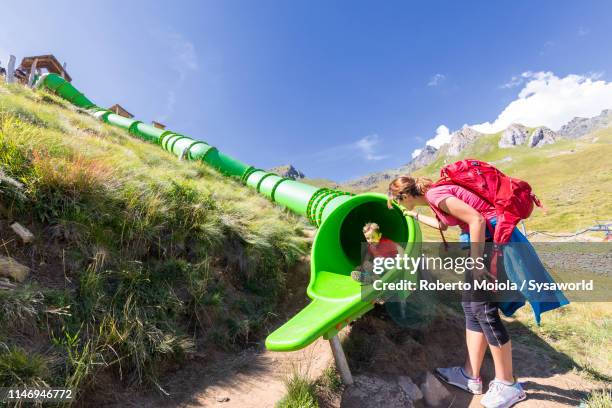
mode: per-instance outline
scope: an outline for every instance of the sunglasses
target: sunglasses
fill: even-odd
[[[398,202],[404,199],[405,195],[406,194],[400,193],[395,195],[390,192],[389,191],[388,196],[389,198],[394,201]]]

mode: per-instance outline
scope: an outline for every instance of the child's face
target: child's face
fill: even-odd
[[[379,242],[382,235],[379,231],[369,231],[363,234],[365,235],[366,241],[370,244],[376,244]]]

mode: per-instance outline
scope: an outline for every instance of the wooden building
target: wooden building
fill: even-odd
[[[167,126],[161,123],[156,121],[152,121],[152,125],[157,128],[160,129],[164,130],[166,127]]]
[[[116,114],[130,119],[134,117],[134,115],[133,115],[120,105],[119,104],[115,104],[108,109],[110,110]]]
[[[54,55],[50,54],[48,55],[44,55],[25,57],[22,60],[19,69],[24,75],[26,78],[29,74],[35,60],[36,62],[36,69],[42,72],[55,73],[61,76],[70,83],[72,79],[66,70],[66,66],[61,64]]]

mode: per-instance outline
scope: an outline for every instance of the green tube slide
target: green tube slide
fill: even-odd
[[[410,217],[405,217],[398,206],[388,209],[386,196],[374,193],[367,193],[358,195],[326,188],[319,188],[252,167],[223,153],[207,143],[172,131],[159,129],[136,120],[123,117],[103,108],[98,107],[72,85],[56,74],[45,74],[38,79],[37,86],[46,88],[80,108],[86,109],[97,119],[125,130],[135,137],[159,145],[169,152],[181,158],[200,161],[217,169],[221,174],[234,177],[274,202],[308,219],[318,229],[312,246],[310,282],[307,289],[307,295],[312,301],[291,319],[268,336],[265,343],[267,348],[274,351],[291,351],[303,348],[322,336],[328,340],[345,326],[373,308],[375,293],[351,279],[350,273],[361,261],[361,249],[364,242],[362,228],[366,222],[378,222],[384,235],[396,242],[405,244],[405,252],[410,256],[418,256],[420,252],[421,233],[417,223]],[[394,270],[383,275],[383,280],[391,279],[397,274]],[[416,275],[409,275],[404,278],[414,279]]]

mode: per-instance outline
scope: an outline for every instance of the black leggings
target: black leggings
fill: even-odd
[[[500,317],[497,303],[491,302],[483,302],[465,301],[461,303],[464,311],[466,322],[466,328],[472,331],[479,332],[484,334],[489,345],[499,347],[507,343],[510,339],[509,335]]]

